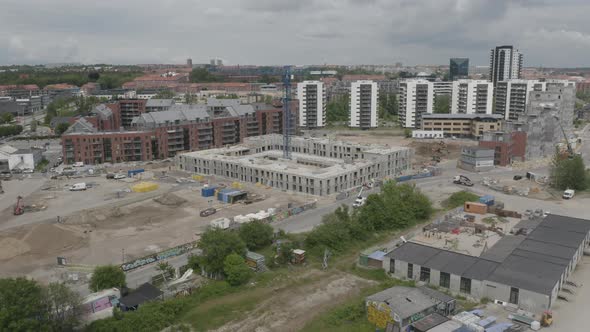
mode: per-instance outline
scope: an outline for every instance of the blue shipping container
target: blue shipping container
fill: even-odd
[[[201,191],[202,197],[211,197],[215,195],[215,193],[216,187],[213,187],[209,186],[211,187],[203,187]]]
[[[488,206],[490,206],[494,205],[495,197],[491,195],[487,195],[480,197],[479,200],[480,203],[485,204]]]
[[[145,172],[144,171],[144,169],[136,169],[134,170],[129,170],[128,173],[128,177],[132,177],[137,174]]]

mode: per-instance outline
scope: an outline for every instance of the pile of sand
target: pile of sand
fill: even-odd
[[[176,195],[176,194],[171,193],[167,193],[163,195],[153,199],[155,201],[163,205],[174,206],[179,206],[186,202],[187,202],[187,200]]]
[[[47,224],[41,224],[33,227],[25,237],[23,240],[29,247],[32,254],[50,254],[59,252],[64,250],[78,247],[83,243],[84,239],[82,236],[73,231],[57,225]]]
[[[23,241],[13,238],[4,238],[0,240],[0,260],[7,260],[20,255],[26,253],[30,251],[30,247]]]

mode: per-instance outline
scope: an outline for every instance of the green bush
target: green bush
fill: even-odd
[[[261,248],[271,244],[273,237],[273,228],[269,225],[260,221],[254,221],[242,225],[239,230],[239,234],[240,238],[244,241],[249,250],[253,250]]]
[[[209,273],[215,273],[213,274],[223,273],[224,267],[224,261],[227,256],[234,253],[244,257],[246,253],[246,246],[237,234],[233,232],[229,232],[215,227],[204,232],[199,242],[198,247],[203,250],[203,256],[200,257],[200,265]]]
[[[90,290],[96,292],[101,290],[115,287],[120,289],[122,287],[126,286],[126,276],[124,272],[117,266],[111,265],[101,266],[96,267],[92,275],[89,285]]]
[[[444,207],[451,209],[461,206],[463,206],[465,202],[478,202],[479,200],[479,196],[473,193],[466,191],[458,191],[460,192],[456,192],[449,196],[449,198],[443,202]]]
[[[4,125],[0,126],[0,137],[15,135],[19,134],[23,131],[23,127],[20,125]]]
[[[252,271],[246,263],[243,257],[237,254],[233,253],[225,257],[224,264],[224,272],[228,283],[233,286],[238,286],[243,284],[247,282],[252,276]]]

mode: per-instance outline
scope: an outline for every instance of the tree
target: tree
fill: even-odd
[[[30,128],[31,132],[36,132],[37,128],[37,120],[33,119],[30,123]]]
[[[13,121],[14,119],[14,115],[10,113],[5,113],[0,116],[0,124],[5,123],[9,123]]]
[[[113,288],[121,288],[126,286],[126,278],[125,274],[119,267],[112,265],[107,265],[105,266],[100,266],[96,267],[92,275],[89,285],[90,290],[96,292],[104,289]]]
[[[440,95],[435,97],[434,113],[439,113],[437,114],[446,113],[450,113],[450,96],[446,95]]]
[[[88,79],[91,81],[96,81],[100,78],[100,74],[97,72],[92,72],[88,74]]]
[[[223,262],[228,255],[235,253],[241,256],[244,256],[246,252],[246,246],[237,234],[233,232],[227,232],[221,229],[209,229],[204,232],[199,242],[198,247],[203,250],[203,255],[201,258],[201,266],[209,273],[223,273],[224,268]]]
[[[23,278],[18,278],[14,279],[10,278],[8,279],[0,279],[0,331],[36,331],[49,330],[45,325],[47,318],[47,307],[43,300],[43,289],[34,280],[30,280]]]
[[[175,94],[174,91],[168,90],[162,90],[164,91],[160,91],[155,97],[154,95],[154,99],[170,99],[174,98]]]
[[[55,131],[54,129],[56,135],[61,136],[69,127],[70,125],[71,124],[63,122],[65,123],[60,123],[56,126]]]
[[[479,196],[473,193],[466,191],[458,191],[460,192],[456,192],[449,196],[449,198],[442,204],[446,207],[451,209],[456,207],[463,206],[465,202],[476,202],[479,200]]]
[[[5,126],[0,126],[0,137],[15,135],[19,134],[23,131],[23,127],[20,125],[3,125]]]
[[[588,180],[584,162],[581,156],[576,155],[572,158],[567,158],[557,152],[554,156],[550,173],[551,181],[553,187],[562,190],[568,189],[583,190],[588,187]]]
[[[207,69],[203,68],[194,68],[190,74],[190,81],[194,83],[211,82],[217,82],[222,81],[221,78],[214,75],[210,73]]]
[[[48,311],[48,317],[53,331],[73,331],[79,324],[80,320],[79,318],[82,313],[81,298],[79,294],[66,286],[65,283],[50,283],[43,291],[43,300]]]
[[[250,279],[252,275],[252,271],[246,263],[243,257],[235,253],[232,253],[225,258],[224,263],[224,272],[228,283],[233,286],[237,286],[241,285],[245,283]]]
[[[239,230],[239,234],[240,238],[244,241],[249,250],[253,250],[261,248],[266,246],[272,243],[273,233],[273,228],[269,225],[260,221],[252,221],[252,222],[242,225]]]
[[[157,268],[162,274],[162,275],[164,278],[164,280],[174,277],[175,273],[175,270],[173,266],[172,266],[167,262],[160,262],[159,264],[158,262]]]
[[[409,128],[405,128],[404,131],[404,136],[407,138],[411,138],[412,136],[412,130]]]
[[[394,116],[398,114],[398,105],[397,98],[396,94],[390,93],[380,93],[378,99],[378,106],[379,118],[384,119],[390,119]]]
[[[342,98],[331,101],[326,105],[326,120],[328,123],[341,122],[347,121],[349,117],[349,100],[351,96],[347,95]]]

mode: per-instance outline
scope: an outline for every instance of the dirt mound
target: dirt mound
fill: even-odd
[[[30,247],[30,252],[33,254],[50,254],[59,252],[66,249],[70,249],[81,246],[83,244],[84,238],[73,231],[57,225],[45,224],[41,224],[33,227],[30,231],[22,240]]]
[[[29,251],[30,247],[24,242],[14,238],[5,238],[0,240],[0,260],[7,260],[25,253]]]
[[[172,193],[167,193],[163,195],[156,198],[154,198],[154,201],[163,205],[172,206],[179,206],[187,202],[187,200]]]

